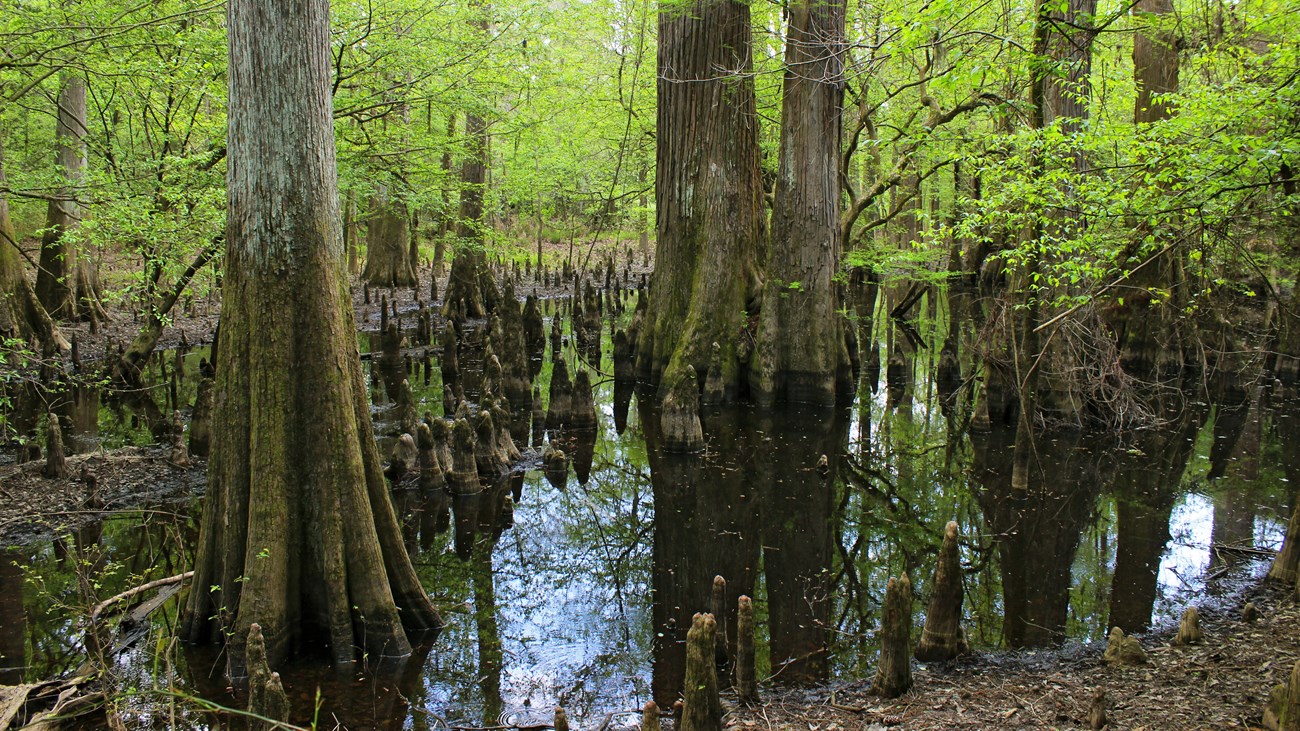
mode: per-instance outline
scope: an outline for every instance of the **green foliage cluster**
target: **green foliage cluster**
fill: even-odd
[[[1085,298],[1169,246],[1183,252],[1202,294],[1289,262],[1274,243],[1295,233],[1300,107],[1297,15],[1286,1],[1175,3],[1169,17],[1134,12],[1130,4],[1104,0],[1081,24],[1093,30],[1086,117],[1034,128],[1031,92],[1035,78],[1066,76],[1070,64],[1034,50],[1038,11],[1069,6],[884,2],[850,3],[846,49],[843,231],[847,265],[907,279],[942,276],[949,253],[991,248],[996,272],[1036,262],[1036,285],[1063,306]],[[618,239],[653,227],[656,5],[615,0],[570,3],[518,0],[499,4],[372,0],[333,3],[332,63],[341,189],[364,223],[372,195],[404,201],[421,236],[437,237],[455,228],[467,113],[486,119],[491,139],[486,196],[491,238],[499,248],[524,250],[589,236]],[[84,248],[138,275],[114,283],[121,294],[150,293],[176,276],[224,224],[225,5],[207,0],[169,0],[133,5],[110,0],[10,0],[0,16],[0,133],[20,235],[39,235],[46,200],[62,181],[53,157],[55,105],[61,78],[73,73],[87,78],[89,170],[78,194],[90,208],[77,239]],[[755,77],[765,171],[776,175],[786,11],[772,3],[753,5]],[[1133,36],[1157,32],[1174,38],[1181,70],[1179,91],[1164,99],[1173,116],[1152,124],[1134,124]]]

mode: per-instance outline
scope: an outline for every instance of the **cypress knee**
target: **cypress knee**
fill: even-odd
[[[912,625],[912,593],[910,579],[905,574],[896,579],[891,577],[888,581],[880,635],[880,652],[879,665],[872,689],[877,694],[891,698],[897,697],[907,692],[912,687],[910,639]]]
[[[44,477],[54,479],[63,479],[69,477],[60,425],[57,416],[52,412],[47,414],[47,435],[46,462],[43,472]]]
[[[1124,666],[1143,664],[1147,662],[1147,656],[1145,651],[1137,640],[1124,634],[1121,628],[1113,626],[1108,636],[1108,645],[1103,655],[1103,659],[1107,664]]]
[[[717,624],[716,658],[719,671],[725,675],[729,666],[731,656],[727,626],[726,598],[727,582],[723,576],[717,574],[712,581],[710,611],[713,615]]]
[[[395,488],[398,484],[417,462],[419,453],[415,438],[407,433],[402,433],[395,442],[390,455],[389,465],[384,474],[392,481]]]
[[[915,655],[918,660],[925,662],[950,660],[968,650],[961,624],[961,613],[963,597],[960,562],[958,548],[958,527],[956,522],[949,522],[946,527],[942,546],[938,560],[924,627]]]
[[[190,459],[184,435],[184,423],[178,410],[173,412],[172,427],[172,435],[173,443],[169,461],[176,467],[190,467]]]
[[[661,731],[660,714],[659,708],[653,700],[647,702],[643,708],[641,724],[641,731]]]
[[[1199,644],[1203,639],[1203,634],[1199,626],[1199,614],[1195,606],[1189,606],[1185,611],[1180,622],[1177,636],[1173,644],[1180,645]]]
[[[704,439],[699,414],[700,402],[695,369],[691,366],[686,366],[683,377],[670,386],[669,390],[663,401],[660,419],[665,451],[692,452],[702,451],[704,447]]]
[[[1105,690],[1098,688],[1091,697],[1088,716],[1089,726],[1093,731],[1099,731],[1109,723],[1106,714]]]
[[[445,487],[446,481],[442,466],[439,462],[435,442],[429,425],[423,422],[418,425],[416,433],[416,440],[418,452],[418,461],[420,470],[419,485],[421,492],[427,496]]]
[[[470,494],[478,490],[478,474],[475,455],[476,449],[476,439],[474,430],[466,419],[457,419],[453,428],[452,468],[448,476],[448,482],[454,494]]]
[[[711,344],[709,364],[705,380],[703,399],[703,406],[717,406],[724,402],[726,394],[726,386],[722,372],[721,345],[715,341]]]
[[[273,721],[287,721],[289,716],[288,700],[278,674],[271,671],[268,662],[265,641],[260,625],[252,622],[248,632],[246,647],[246,658],[249,686],[249,712],[261,718],[250,721],[250,731],[267,731],[279,727]]]
[[[716,623],[712,614],[695,614],[687,637],[684,700],[684,706],[677,727],[680,731],[721,731],[722,714],[715,661]]]
[[[509,459],[501,452],[498,442],[497,430],[490,412],[483,410],[478,413],[475,423],[476,446],[475,451],[475,461],[479,475],[488,478],[499,476],[506,473],[509,467]]]
[[[738,602],[736,677],[736,689],[740,702],[748,704],[758,702],[756,678],[756,666],[754,642],[755,638],[754,613],[752,601],[749,596],[740,596]]]
[[[1300,731],[1300,661],[1297,661],[1292,670],[1287,686],[1286,701],[1282,716],[1283,726],[1283,731]]]
[[[568,467],[568,458],[563,450],[555,448],[553,444],[547,443],[542,456],[545,476],[550,483],[558,489],[562,489],[567,485]]]

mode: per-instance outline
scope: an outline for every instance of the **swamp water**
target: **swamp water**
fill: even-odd
[[[546,725],[556,705],[580,728],[635,724],[634,710],[651,698],[668,707],[680,691],[690,616],[711,609],[714,575],[726,577],[724,626],[734,638],[736,597],[755,596],[759,628],[759,676],[781,684],[870,676],[874,666],[876,630],[887,577],[907,571],[918,588],[915,625],[919,632],[943,525],[954,518],[962,529],[966,631],[975,648],[1052,648],[1063,642],[1096,643],[1114,623],[1138,632],[1174,621],[1185,606],[1252,581],[1267,568],[1266,558],[1234,548],[1276,549],[1284,533],[1300,410],[1261,387],[1193,388],[1176,395],[1161,427],[1119,435],[1056,431],[1040,435],[1028,492],[1011,489],[1012,433],[970,430],[969,396],[941,399],[935,377],[938,326],[919,329],[926,346],[882,375],[865,368],[855,403],[840,410],[766,412],[742,408],[704,415],[708,451],[697,456],[660,451],[657,420],[624,385],[596,377],[597,428],[566,443],[572,466],[564,476],[544,473],[535,455],[511,476],[472,495],[393,493],[412,559],[448,625],[407,660],[343,677],[308,661],[282,669],[298,723],[359,730]],[[191,567],[198,523],[198,502],[119,512],[58,538],[0,549],[0,684],[32,681],[72,671],[84,660],[83,620],[92,601]],[[121,711],[134,727],[221,726],[223,722],[196,710],[192,698],[240,708],[245,699],[226,685],[220,653],[172,642],[177,609],[174,600],[155,613],[146,637],[111,663],[126,694]],[[71,394],[71,441],[80,451],[149,441],[159,407],[106,405],[90,390]],[[419,412],[441,413],[442,390],[437,368],[410,377]],[[159,358],[188,375],[176,379],[176,402],[192,403],[198,352]],[[374,386],[374,412],[386,451],[395,430],[380,386]],[[461,346],[462,375],[481,369],[471,337]],[[550,348],[535,384],[548,393]],[[612,374],[608,326],[600,372]],[[362,333],[363,350],[378,350],[378,338]],[[164,378],[159,400],[166,406],[172,379]],[[561,304],[547,302],[547,327]],[[578,355],[565,347],[572,373]]]

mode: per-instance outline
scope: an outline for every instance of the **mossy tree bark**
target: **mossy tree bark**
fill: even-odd
[[[742,342],[747,340],[748,316],[761,286],[759,270],[763,236],[763,196],[760,177],[757,120],[752,72],[752,45],[749,5],[729,0],[695,0],[664,5],[659,15],[658,122],[656,184],[657,234],[656,268],[651,282],[648,317],[638,344],[638,367],[641,377],[655,383],[673,384],[680,381],[687,365],[707,374],[712,343],[721,345],[721,379],[727,394],[734,397],[740,383]]]
[[[842,248],[839,223],[840,193],[839,165],[845,53],[845,0],[798,0],[789,5],[779,166],[772,218],[771,252],[760,312],[758,344],[750,378],[751,390],[760,401],[780,400],[833,404],[837,393],[850,388],[849,355],[845,343],[838,288],[834,280]]]
[[[67,350],[70,346],[36,296],[34,289],[24,274],[17,235],[11,220],[7,198],[0,194],[0,337],[15,337],[26,341],[38,351],[49,349]],[[0,188],[4,188],[5,182],[3,146],[0,146]]]
[[[76,198],[87,164],[84,137],[86,130],[86,88],[84,80],[74,74],[64,78],[58,101],[56,132],[56,157],[65,179],[65,184],[49,202],[35,289],[39,300],[52,317],[70,320],[80,319],[98,323],[107,317],[99,300],[97,278],[90,263],[78,255],[76,244],[66,236],[79,226],[84,212]]]
[[[359,653],[403,655],[411,651],[405,630],[436,629],[439,620],[408,559],[388,495],[368,409],[346,279],[339,219],[329,84],[328,0],[303,0],[289,5],[268,0],[232,0],[229,5],[228,243],[208,491],[193,586],[183,618],[183,635],[192,641],[229,641],[233,674],[242,671],[242,641],[252,623],[261,624],[273,665],[291,651],[319,641],[338,664],[354,661]]]
[[[406,204],[384,192],[371,198],[367,227],[367,252],[365,269],[363,275],[364,280],[372,286],[385,287],[413,287],[418,281],[408,252],[409,236],[409,216]]]

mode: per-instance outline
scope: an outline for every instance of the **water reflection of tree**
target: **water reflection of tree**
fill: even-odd
[[[977,496],[984,512],[986,528],[997,537],[1003,598],[1003,641],[1012,648],[1050,646],[1065,638],[1071,587],[1071,571],[1083,531],[1094,518],[1097,498],[1108,476],[1103,469],[1102,451],[1075,431],[1037,435],[1027,490],[1014,491],[1011,478],[1014,430],[998,425],[992,432],[973,436],[974,450],[973,471],[982,488]]]
[[[27,565],[29,557],[18,549],[0,551],[0,685],[17,685],[25,679],[24,669],[27,663],[26,641],[27,625],[27,613],[24,604],[23,573],[19,565]]]
[[[1130,435],[1116,452],[1117,463],[1111,489],[1116,505],[1117,537],[1114,573],[1112,577],[1107,626],[1118,626],[1127,633],[1142,632],[1149,628],[1158,588],[1159,565],[1170,538],[1170,521],[1173,507],[1182,492],[1183,477],[1195,446],[1197,434],[1205,422],[1207,410],[1204,406],[1184,399],[1181,393],[1171,391],[1155,404],[1155,411],[1162,420],[1160,427],[1141,430]]]
[[[847,418],[841,411],[806,414],[793,409],[779,415],[762,417],[751,411],[716,412],[705,416],[704,424],[710,450],[703,454],[667,454],[659,448],[657,422],[640,400],[654,495],[655,513],[652,590],[652,619],[655,631],[652,691],[657,703],[671,703],[679,695],[684,674],[684,642],[692,614],[710,609],[713,576],[723,575],[728,583],[719,624],[727,637],[726,647],[734,648],[737,597],[756,593],[761,558],[766,580],[766,605],[773,671],[781,681],[804,682],[826,678],[828,670],[826,651],[830,638],[830,587],[835,551],[833,523],[837,500],[835,475],[847,438]]]

